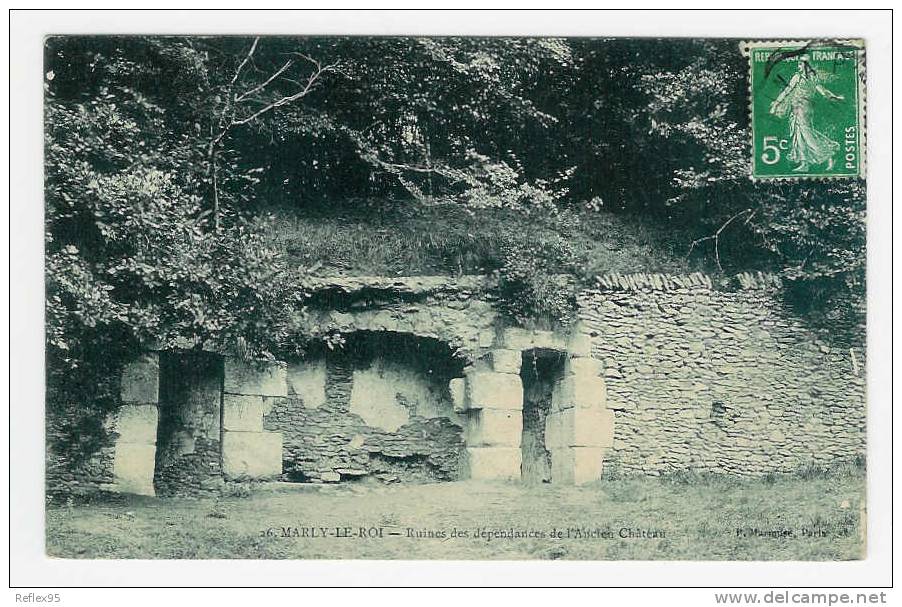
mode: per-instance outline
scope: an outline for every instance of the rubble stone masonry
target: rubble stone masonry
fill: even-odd
[[[60,491],[99,488],[141,494],[179,494],[218,489],[223,480],[278,479],[325,483],[372,477],[384,482],[530,478],[566,484],[590,483],[604,475],[655,475],[686,471],[746,475],[791,472],[865,457],[865,327],[817,326],[785,306],[781,282],[768,274],[747,274],[716,280],[704,275],[604,275],[579,295],[579,321],[568,331],[542,331],[503,326],[487,277],[343,278],[325,281],[312,304],[310,335],[338,334],[349,340],[345,347],[322,348],[294,361],[242,361],[206,352],[150,352],[123,366],[120,407],[87,423],[72,408],[47,410],[48,488]],[[524,384],[521,365],[539,355],[556,364],[554,373]],[[67,437],[78,436],[79,428],[97,428],[97,439],[80,441],[96,450],[76,458],[67,453]]]
[[[864,327],[834,332],[832,337],[816,331],[786,309],[779,294],[780,282],[767,275],[742,274],[723,284],[714,285],[709,277],[697,274],[688,276],[641,275],[601,277],[597,288],[584,292],[579,300],[583,331],[592,338],[592,356],[603,364],[609,409],[614,411],[615,439],[605,465],[607,471],[653,475],[686,470],[744,475],[789,472],[864,457],[866,424]],[[834,337],[840,333],[861,335],[860,343],[843,343]]]

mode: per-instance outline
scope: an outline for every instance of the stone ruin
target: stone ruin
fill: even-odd
[[[159,386],[186,379],[167,375],[166,366],[187,369],[178,352],[149,353],[126,366],[122,382],[122,405],[110,429],[117,435],[113,460],[113,479],[108,489],[139,494],[178,493],[192,487],[213,489],[219,479],[270,479],[282,477],[288,463],[290,476],[313,482],[330,482],[370,474],[369,466],[352,463],[332,452],[332,462],[305,470],[288,443],[297,435],[273,429],[286,426],[286,410],[304,406],[303,394],[289,391],[289,365],[282,362],[244,361],[222,357],[222,388],[197,372],[197,354],[186,355],[193,360],[187,385],[162,398]],[[580,485],[600,478],[605,450],[614,442],[613,412],[607,409],[600,362],[591,358],[587,339],[566,340],[552,332],[509,329],[503,332],[501,341],[447,383],[452,409],[419,414],[425,421],[453,419],[460,447],[449,467],[455,474],[442,476],[443,480],[468,479],[516,480],[521,478],[524,395],[521,367],[524,356],[536,350],[561,353],[561,376],[555,381],[543,427],[537,430],[550,457],[550,472],[543,481]],[[369,454],[392,450],[383,445],[371,453],[363,437],[366,422],[352,407],[344,412],[357,418],[340,434],[326,434],[332,427],[306,427],[314,444],[333,438]],[[410,417],[388,428],[396,431],[410,423]],[[442,446],[420,451],[430,459]],[[418,451],[400,448],[399,460]],[[383,471],[382,480],[402,480]],[[368,423],[376,428],[385,420],[373,420]],[[293,365],[295,376],[305,372]]]
[[[344,347],[313,346],[301,360],[245,361],[197,350],[150,352],[124,366],[120,408],[104,422],[109,440],[88,462],[70,466],[50,445],[47,483],[151,495],[175,495],[217,490],[224,481],[258,479],[319,483],[350,482],[366,478],[388,483],[476,479],[577,485],[597,481],[604,474],[662,474],[684,470],[751,475],[790,471],[864,456],[864,344],[830,343],[785,311],[777,294],[781,284],[771,276],[746,274],[716,285],[707,276],[607,275],[580,295],[580,320],[566,332],[506,327],[493,300],[490,278],[476,276],[396,278],[360,277],[323,280],[316,288],[309,319],[311,335],[342,335]]]

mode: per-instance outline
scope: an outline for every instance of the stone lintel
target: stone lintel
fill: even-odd
[[[523,351],[538,348],[550,349],[563,351],[567,350],[567,343],[565,338],[552,331],[536,331],[516,327],[503,330],[502,342],[505,348],[510,350]]]
[[[488,351],[476,365],[487,371],[498,373],[519,374],[522,361],[522,352],[519,350],[501,349],[497,349]]]

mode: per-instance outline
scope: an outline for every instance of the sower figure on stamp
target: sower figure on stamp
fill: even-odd
[[[810,166],[827,162],[827,171],[832,170],[834,163],[834,156],[841,145],[813,127],[812,109],[814,98],[818,94],[835,101],[842,101],[844,97],[833,93],[825,88],[820,82],[816,71],[805,58],[799,60],[797,73],[793,75],[788,84],[770,106],[769,112],[780,117],[789,115],[791,145],[789,159],[800,164],[793,171],[804,172],[809,170]]]

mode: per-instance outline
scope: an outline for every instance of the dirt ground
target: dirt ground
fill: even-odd
[[[330,486],[277,483],[255,486],[247,497],[151,498],[115,496],[86,503],[50,504],[47,509],[47,554],[65,558],[175,558],[352,559],[518,559],[817,560],[862,558],[864,475],[833,475],[814,478],[737,479],[635,479],[608,481],[578,488],[508,483],[459,482],[417,485],[372,485],[360,483]]]

